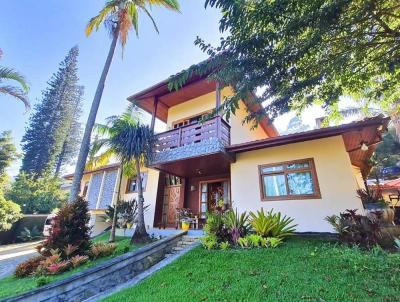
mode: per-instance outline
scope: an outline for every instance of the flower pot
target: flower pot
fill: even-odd
[[[182,230],[184,231],[188,231],[190,227],[190,223],[183,221],[182,222]]]

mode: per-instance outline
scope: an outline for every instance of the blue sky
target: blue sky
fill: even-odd
[[[17,1],[4,1],[0,15],[0,47],[4,53],[0,65],[14,68],[25,75],[30,85],[29,97],[33,106],[40,98],[41,93],[52,74],[57,70],[59,62],[64,58],[70,48],[77,44],[80,48],[79,65],[80,84],[85,86],[83,122],[86,119],[110,43],[109,36],[103,27],[87,39],[84,30],[88,20],[98,12],[105,2],[101,0],[71,0],[67,1],[51,0],[41,1],[19,0]],[[132,33],[126,46],[123,59],[120,48],[116,51],[104,92],[97,119],[101,121],[108,116],[121,113],[127,105],[126,97],[155,83],[207,57],[193,42],[197,35],[212,43],[217,43],[220,36],[218,29],[219,11],[209,8],[205,9],[203,0],[181,0],[181,14],[153,6],[152,13],[161,32],[157,34],[146,16],[140,15],[139,38]],[[23,104],[11,98],[0,95],[2,106],[0,122],[0,131],[11,130],[18,148],[30,113],[24,113]],[[10,173],[15,174],[19,168],[17,162]]]

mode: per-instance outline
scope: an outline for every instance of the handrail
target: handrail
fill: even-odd
[[[195,123],[178,128],[169,130],[155,135],[156,140],[155,147],[156,152],[164,151],[176,148],[182,146],[197,143],[214,137],[219,139],[226,145],[230,145],[230,125],[219,116],[213,118],[200,123],[200,122]]]

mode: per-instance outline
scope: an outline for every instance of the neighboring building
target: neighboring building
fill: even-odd
[[[155,156],[149,167],[143,170],[144,199],[149,208],[145,215],[146,227],[175,227],[176,208],[190,208],[200,220],[200,226],[204,221],[206,212],[216,207],[217,202],[222,200],[227,205],[242,211],[254,211],[262,208],[275,210],[294,218],[299,232],[330,232],[333,228],[323,219],[328,215],[336,214],[347,209],[358,209],[362,214],[364,206],[356,196],[356,189],[364,187],[364,178],[369,168],[367,163],[387,126],[388,120],[381,117],[371,118],[349,124],[280,136],[266,116],[254,130],[251,125],[241,123],[248,111],[258,110],[257,106],[248,106],[246,101],[241,101],[235,114],[228,122],[219,116],[199,124],[200,119],[221,103],[233,91],[228,87],[220,90],[215,82],[209,82],[205,78],[193,75],[179,91],[168,90],[168,81],[161,82],[128,98],[144,110],[152,114],[152,128],[156,117],[165,123],[170,130],[156,135]],[[116,199],[119,165],[114,164],[84,174],[81,193],[88,199],[94,223],[99,224],[105,208]],[[122,178],[123,199],[136,198],[136,181]]]

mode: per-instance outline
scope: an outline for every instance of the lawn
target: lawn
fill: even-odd
[[[0,299],[7,297],[16,295],[32,289],[37,287],[37,281],[38,277],[15,278],[14,276],[11,276],[0,279]],[[83,265],[75,269],[71,270],[59,275],[51,276],[47,276],[48,283],[63,279],[87,268],[92,267],[104,261],[128,251],[131,251],[139,247],[130,245],[130,238],[124,237],[117,237],[116,240],[117,248],[113,255],[106,257],[101,258],[93,261],[89,261]],[[98,237],[94,238],[92,242],[98,242],[103,241],[108,242],[109,232],[107,232]]]
[[[119,292],[104,300],[108,302],[117,301],[256,301],[303,301],[322,302],[377,301],[381,302],[400,301],[400,254],[387,254],[380,250],[365,252],[355,248],[347,248],[318,239],[307,239],[295,237],[276,249],[231,250],[225,251],[207,251],[200,247],[196,248],[136,286]]]

